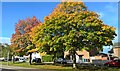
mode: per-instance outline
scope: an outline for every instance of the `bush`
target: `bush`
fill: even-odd
[[[44,55],[46,56],[42,56],[42,61],[45,62],[51,62],[52,61],[52,57],[54,56],[50,55]]]

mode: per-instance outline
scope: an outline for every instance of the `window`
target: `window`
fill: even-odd
[[[118,62],[118,60],[114,60],[114,62]]]
[[[120,62],[120,59],[117,61]]]
[[[90,62],[90,60],[88,59],[84,59],[84,62]]]

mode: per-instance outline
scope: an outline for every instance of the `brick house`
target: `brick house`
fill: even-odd
[[[120,58],[120,42],[116,43],[114,43],[113,47],[109,52],[113,57]]]
[[[91,56],[90,59],[93,60],[109,60],[108,54],[102,53],[100,53],[94,56]],[[92,61],[91,60],[91,62],[92,62]]]
[[[112,55],[117,57],[120,58],[120,46],[115,46],[113,49],[113,54]]]
[[[94,48],[89,52],[85,50],[82,50],[78,51],[80,50],[76,51],[76,63],[90,63],[88,62],[92,63],[92,62],[97,60],[102,61],[106,61],[110,59],[109,55],[104,53],[98,52],[97,48]],[[65,52],[64,53],[64,58],[68,57],[68,59],[72,60],[72,55],[69,54],[69,51]],[[120,52],[119,51],[119,53],[120,53]]]
[[[98,54],[98,52],[97,48],[94,48],[89,52],[85,50],[79,50],[81,51],[77,50],[76,53],[76,63],[84,63],[82,62],[86,63],[91,62],[91,56],[94,56]],[[68,59],[72,60],[72,55],[69,54],[69,51],[65,51],[67,52],[64,52],[64,58],[68,57]]]
[[[76,51],[77,55],[76,53],[76,63],[85,62],[89,62],[90,57],[89,52],[85,51],[87,50],[83,50],[81,51]],[[66,58],[72,60],[72,55],[69,54],[69,51],[65,52],[64,53],[64,58]]]

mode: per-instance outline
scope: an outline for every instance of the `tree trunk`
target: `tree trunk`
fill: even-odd
[[[54,52],[53,61],[55,64],[56,56],[56,52]]]
[[[75,56],[76,51],[74,51],[73,54],[73,67],[75,70],[76,66],[76,54]]]
[[[63,56],[65,55],[64,52],[65,48],[63,48],[62,51],[62,58],[66,58]],[[63,45],[62,47],[64,47]]]
[[[15,62],[15,53],[13,53],[12,60],[14,64]]]
[[[30,62],[29,60],[30,66],[32,64],[31,59],[32,61],[32,53],[28,53],[30,54]]]

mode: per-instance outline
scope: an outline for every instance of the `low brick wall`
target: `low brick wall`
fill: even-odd
[[[92,60],[92,63],[95,65],[105,65],[103,64],[107,62],[111,60]]]

